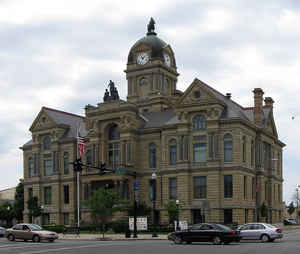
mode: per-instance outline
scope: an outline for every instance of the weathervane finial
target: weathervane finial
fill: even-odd
[[[154,33],[155,27],[155,22],[153,18],[151,17],[150,21],[147,27],[148,30],[147,35],[156,35],[155,31]]]

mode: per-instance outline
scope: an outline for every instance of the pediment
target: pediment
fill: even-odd
[[[178,106],[185,106],[183,107],[189,106],[202,105],[206,105],[217,104],[224,105],[224,102],[223,102],[219,99],[208,89],[206,84],[205,84],[201,81],[197,79],[195,79],[192,83],[187,89],[179,100],[178,102]]]
[[[42,109],[39,113],[38,115],[31,126],[30,129],[31,132],[47,129],[49,129],[57,126],[56,122],[45,112],[46,111]]]

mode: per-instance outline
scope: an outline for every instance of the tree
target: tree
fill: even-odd
[[[294,202],[293,201],[289,204],[287,212],[289,213],[289,215],[293,214],[295,210]]]
[[[31,197],[27,202],[27,208],[28,206],[29,214],[30,218],[38,217],[42,214],[42,210],[40,205],[39,204],[38,198],[35,196]]]
[[[151,207],[150,207],[144,202],[139,202],[138,207],[137,205],[136,216],[150,216],[151,214]],[[130,216],[134,216],[134,205],[130,205],[129,207],[128,205],[128,215]]]
[[[7,226],[10,225],[11,221],[13,218],[13,216],[12,207],[10,203],[6,201],[7,202],[5,202],[1,204],[0,205],[0,220],[2,220],[6,221],[6,224]]]
[[[167,210],[169,221],[169,223],[173,223],[176,219],[177,221],[178,213],[178,208],[177,208],[175,200],[169,200],[166,206],[165,207],[166,211]]]
[[[119,198],[119,194],[113,189],[108,189],[100,188],[91,195],[88,200],[83,203],[91,210],[91,212],[92,216],[96,222],[96,223],[100,223],[102,225],[102,229],[103,239],[104,237],[104,228],[105,226],[112,217],[115,212],[124,210],[125,206],[128,202]]]
[[[24,203],[24,185],[22,179],[18,185],[17,184],[15,196],[15,201],[13,207],[13,212],[14,216],[17,220],[19,223],[19,221],[23,221],[23,217]]]

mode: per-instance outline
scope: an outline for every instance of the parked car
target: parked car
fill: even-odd
[[[261,242],[272,242],[276,239],[278,239],[283,238],[283,234],[281,229],[272,225],[264,223],[249,223],[239,227],[238,230],[240,231],[240,235],[242,238],[242,240],[261,240]]]
[[[2,227],[0,227],[0,237],[4,237],[5,235],[6,229]]]
[[[297,221],[294,219],[290,219],[292,218],[288,219],[284,219],[283,223],[285,224],[283,225],[297,225]]]
[[[226,226],[219,224],[203,223],[201,224],[195,224],[191,226],[186,230],[177,231],[169,234],[167,239],[174,241],[175,244],[180,244],[184,242],[190,244],[193,242],[211,242],[214,244],[222,244],[220,243],[228,244],[234,241],[239,243],[240,239],[239,231],[233,230]]]
[[[6,236],[8,240],[13,241],[16,239],[21,239],[25,241],[30,240],[34,242],[39,242],[42,240],[49,240],[47,241],[52,242],[57,239],[58,239],[58,237],[57,233],[49,231],[47,231],[43,229],[39,225],[33,224],[17,224],[11,228],[6,230]]]

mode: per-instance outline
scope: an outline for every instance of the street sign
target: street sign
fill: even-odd
[[[146,231],[148,230],[147,221],[147,217],[137,217],[137,230],[140,231]],[[129,228],[132,232],[134,229],[134,219],[133,217],[129,217]]]

